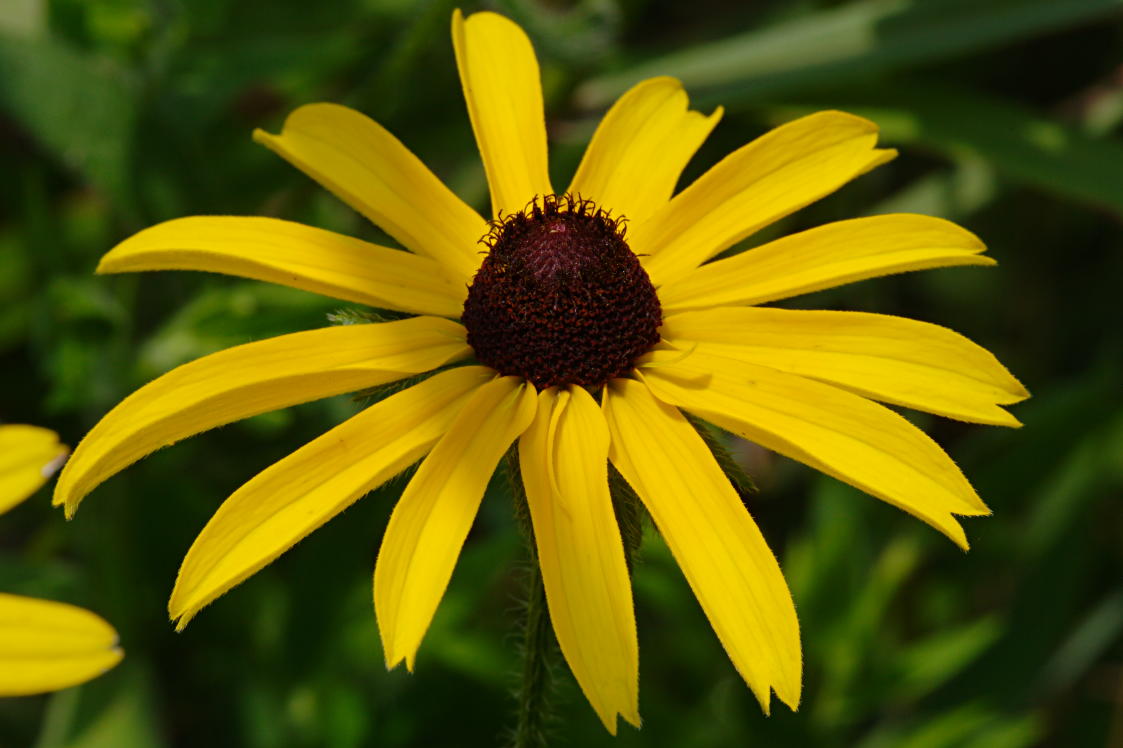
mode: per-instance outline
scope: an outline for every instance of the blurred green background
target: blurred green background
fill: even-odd
[[[1123,345],[1118,308],[1123,271],[1123,2],[1114,0],[893,0],[825,1],[499,0],[488,5],[518,20],[533,38],[542,64],[556,185],[567,181],[600,114],[619,92],[649,74],[677,74],[701,109],[723,104],[729,112],[683,178],[688,179],[770,126],[812,109],[835,107],[871,116],[901,157],[750,241],[861,214],[912,211],[953,218],[985,238],[999,269],[947,269],[870,281],[794,300],[792,305],[897,313],[954,327],[996,353],[1035,394],[1015,411],[1027,427],[1015,431],[916,417],[970,475],[996,516],[965,521],[974,549],[966,555],[921,522],[797,464],[735,444],[762,489],[749,504],[786,571],[800,613],[806,668],[804,705],[765,717],[723,653],[663,543],[649,531],[635,580],[644,729],[609,738],[564,669],[556,681],[558,745],[984,747],[1123,745]],[[96,278],[94,264],[114,243],[157,220],[202,213],[269,214],[381,241],[378,231],[249,138],[255,125],[274,130],[296,105],[321,99],[353,105],[385,124],[470,203],[486,211],[486,188],[458,84],[448,33],[453,2],[396,0],[0,0],[0,419],[52,426],[72,445],[121,397],[176,364],[239,342],[322,325],[336,302],[273,286],[195,273]],[[70,524],[49,506],[47,489],[0,520],[0,589],[86,604],[117,625],[128,655],[122,665],[96,682],[52,696],[0,700],[0,746],[249,746],[485,746],[497,744],[512,721],[517,662],[514,613],[524,557],[501,476],[493,484],[413,674],[385,670],[369,597],[375,552],[400,484],[378,490],[202,613],[183,634],[175,635],[163,612],[180,559],[219,502],[251,476],[356,410],[349,398],[335,398],[235,424],[162,451],[99,488]]]

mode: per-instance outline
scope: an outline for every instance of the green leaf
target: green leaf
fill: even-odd
[[[1014,715],[990,710],[978,703],[968,703],[940,714],[924,714],[904,724],[876,730],[868,739],[860,743],[860,748],[977,748],[1028,748],[1039,743],[1044,729],[1036,714]]]
[[[1103,16],[1122,7],[1122,0],[989,0],[861,0],[711,43],[701,44],[647,61],[627,69],[591,79],[576,92],[579,103],[590,108],[604,106],[634,83],[657,74],[678,76],[692,95],[713,94],[717,89],[735,89],[738,100],[747,100],[836,82],[860,76],[938,61],[1048,32]]]
[[[917,213],[936,216],[955,221],[961,221],[992,202],[999,192],[994,169],[983,156],[965,156],[956,159],[950,168],[929,173],[911,182],[865,211],[865,215],[882,215],[892,213]]]
[[[894,681],[893,696],[896,701],[907,702],[920,698],[944,684],[973,661],[1002,634],[1002,626],[995,617],[986,617],[947,631],[940,631],[911,646],[893,661],[893,667],[899,671]]]
[[[127,659],[114,670],[80,688],[68,689],[53,695],[35,748],[94,748],[111,745],[117,748],[160,748],[165,745],[156,717],[154,698],[156,693],[150,671],[141,664],[137,664]]]
[[[129,205],[131,145],[137,114],[136,86],[131,78],[105,60],[90,57],[50,39],[21,38],[0,33],[0,108],[8,113],[60,162],[109,195],[121,206]]]

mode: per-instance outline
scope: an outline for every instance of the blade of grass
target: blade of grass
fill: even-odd
[[[1122,0],[988,0],[860,0],[757,30],[650,59],[623,70],[592,78],[577,90],[577,103],[588,108],[603,107],[637,81],[656,75],[678,76],[702,105],[719,89],[735,89],[738,97],[745,100],[846,80],[858,76],[924,64],[1047,33],[1123,10]]]

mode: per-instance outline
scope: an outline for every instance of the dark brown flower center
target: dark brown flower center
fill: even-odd
[[[631,371],[636,360],[658,343],[661,308],[652,282],[625,241],[624,225],[590,202],[565,195],[550,195],[533,201],[524,210],[493,222],[490,234],[483,241],[490,249],[468,290],[462,318],[478,360],[503,374],[521,376],[540,388],[573,384],[595,387]]]

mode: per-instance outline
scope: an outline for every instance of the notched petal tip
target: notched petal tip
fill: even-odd
[[[793,712],[798,712],[801,701],[801,689],[800,684],[797,684],[795,692],[791,694],[785,694],[778,690],[776,690],[777,697]]]

